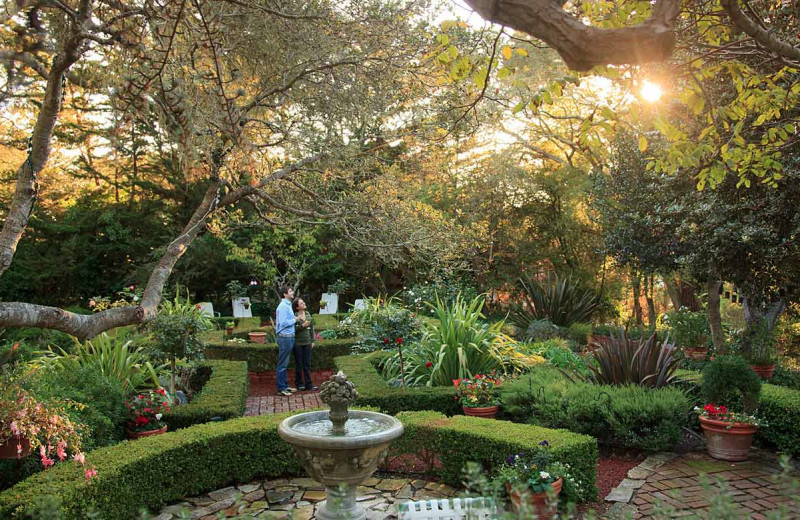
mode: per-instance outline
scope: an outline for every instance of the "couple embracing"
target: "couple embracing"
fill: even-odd
[[[307,309],[306,303],[300,298],[295,298],[293,288],[285,285],[281,290],[282,299],[276,310],[276,340],[279,350],[276,374],[278,395],[289,396],[298,390],[317,390],[311,379],[311,352],[314,345],[314,331],[311,314]],[[296,388],[288,386],[287,377],[287,369],[292,352],[295,359],[295,378]]]

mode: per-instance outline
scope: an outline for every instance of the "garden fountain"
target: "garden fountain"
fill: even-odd
[[[361,520],[366,518],[366,511],[356,500],[356,489],[361,483],[372,475],[381,461],[386,457],[390,442],[403,434],[403,426],[396,418],[381,413],[348,409],[358,396],[353,384],[340,372],[321,385],[321,399],[331,410],[302,413],[288,418],[281,422],[278,431],[280,436],[293,447],[302,465],[311,477],[326,487],[327,498],[317,509],[316,518],[323,520]]]

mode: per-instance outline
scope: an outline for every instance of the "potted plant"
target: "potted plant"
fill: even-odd
[[[163,414],[170,411],[169,401],[165,388],[160,388],[136,395],[129,400],[125,402],[125,406],[130,410],[130,419],[127,430],[129,439],[136,439],[165,433],[167,430],[167,425],[163,420]]]
[[[504,486],[511,500],[514,511],[524,515],[544,519],[552,518],[555,513],[559,496],[566,481],[567,485],[574,485],[574,481],[569,476],[567,466],[557,462],[551,462],[548,448],[549,444],[546,440],[539,444],[546,448],[529,456],[523,453],[509,456],[505,464],[501,466],[494,479],[497,484]]]
[[[254,343],[262,344],[266,343],[267,336],[267,332],[261,332],[256,331],[248,333],[249,340]]]
[[[319,304],[320,309],[325,309],[327,306],[327,301],[325,300],[321,300],[320,299]]]
[[[235,322],[231,321],[227,321],[225,325],[226,334],[230,336],[232,335],[235,327]]]
[[[244,309],[249,309],[251,304],[250,303],[248,299],[242,298],[241,301],[241,303]]]
[[[701,426],[705,434],[708,453],[714,458],[730,461],[747,460],[753,437],[760,423],[753,413],[757,405],[761,387],[761,380],[750,368],[746,360],[737,356],[718,356],[703,369],[702,394],[707,404],[702,409],[698,409]]]
[[[670,313],[665,316],[664,321],[670,328],[676,344],[683,348],[684,355],[688,358],[695,360],[705,360],[708,354],[708,339],[710,335],[710,328],[707,313],[700,311],[694,312],[685,307],[681,307],[679,310]]]
[[[768,380],[772,378],[776,367],[777,357],[774,345],[775,343],[773,335],[769,330],[767,326],[766,322],[763,318],[759,324],[744,332],[742,338],[742,350],[744,351],[752,369],[764,380]]]
[[[498,412],[499,406],[499,400],[496,390],[501,384],[501,380],[485,375],[478,374],[474,378],[454,379],[453,383],[458,392],[456,399],[460,401],[465,415],[487,418],[495,418]]]

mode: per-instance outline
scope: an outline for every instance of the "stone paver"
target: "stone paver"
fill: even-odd
[[[606,500],[615,500],[633,507],[623,509],[630,514],[635,507],[634,519],[651,519],[656,510],[663,516],[666,510],[672,510],[670,517],[677,518],[688,516],[704,518],[711,517],[708,511],[710,498],[717,493],[725,493],[741,512],[742,518],[764,518],[768,512],[778,509],[782,504],[790,501],[783,491],[786,485],[775,478],[779,471],[775,458],[764,452],[753,452],[749,460],[741,462],[729,462],[716,460],[704,453],[696,452],[673,458],[659,456],[652,460],[648,459],[630,472],[629,477],[636,477],[636,485],[643,484],[637,489],[630,485],[616,487]],[[792,514],[800,515],[800,508],[795,504],[787,504]],[[634,491],[630,500],[624,500],[622,489]],[[720,487],[718,480],[724,481],[724,489]]]
[[[291,396],[283,396],[277,395],[275,379],[275,372],[264,372],[260,373],[249,373],[250,383],[250,390],[246,405],[245,416],[252,416],[286,412],[306,409],[325,408],[319,397],[318,391],[299,391]],[[312,381],[317,387],[332,375],[332,370],[318,370],[312,372]],[[290,384],[293,384],[293,369],[289,369],[289,376]]]
[[[177,504],[162,508],[157,520],[176,520],[180,518],[211,519],[230,517],[243,518],[314,520],[319,503],[324,497],[321,484],[308,478],[298,478],[290,480],[284,479],[262,482],[258,481],[238,486],[239,491],[245,489],[250,492],[245,495],[238,494],[231,499],[230,494],[238,488],[229,487],[213,491],[201,497],[188,498]],[[456,491],[451,487],[421,480],[371,478],[367,482],[371,486],[359,486],[356,499],[367,511],[367,518],[373,520],[390,520],[396,518],[398,501],[454,497]],[[259,495],[263,498],[256,500],[247,500],[249,495]],[[219,501],[213,497],[225,497]]]

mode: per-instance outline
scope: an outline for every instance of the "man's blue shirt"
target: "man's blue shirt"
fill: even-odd
[[[276,334],[290,335],[294,337],[295,331],[295,318],[291,302],[284,298],[281,301],[276,310]]]

